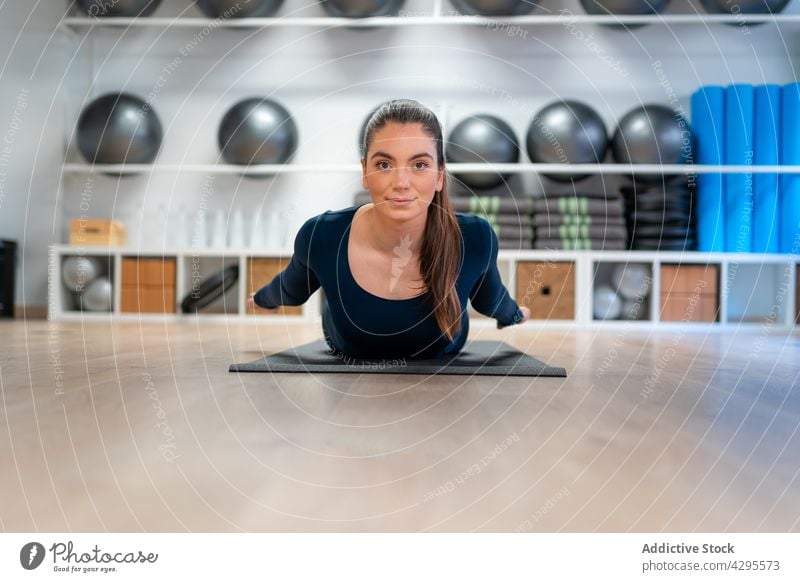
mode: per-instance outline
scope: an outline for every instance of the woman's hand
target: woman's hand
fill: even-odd
[[[257,308],[259,310],[268,312],[273,313],[277,312],[279,308],[278,307],[272,308],[263,308],[255,304],[254,297],[257,292],[252,292],[249,296],[246,303],[248,312],[255,312]]]
[[[528,321],[531,317],[531,313],[529,308],[525,306],[519,306],[519,310],[522,315],[522,319],[513,323],[506,325],[502,325],[498,320],[497,325],[497,329],[503,329],[511,325],[519,325]]]

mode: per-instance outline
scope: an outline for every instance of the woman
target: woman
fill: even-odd
[[[531,316],[527,307],[519,307],[502,284],[496,265],[498,240],[490,224],[481,217],[453,212],[448,199],[442,130],[436,115],[416,101],[403,99],[386,102],[369,118],[362,144],[362,186],[370,192],[373,203],[323,213],[307,220],[296,235],[294,253],[287,268],[248,299],[248,309],[256,305],[268,309],[304,303],[321,285],[326,296],[321,320],[326,343],[336,352],[362,358],[420,358],[443,357],[460,351],[466,340],[469,326],[467,298],[477,311],[496,319],[500,328],[526,321]]]

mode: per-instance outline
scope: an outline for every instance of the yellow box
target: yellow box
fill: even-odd
[[[127,241],[127,237],[125,225],[120,220],[100,219],[71,219],[70,239],[68,243],[75,245],[124,246]]]

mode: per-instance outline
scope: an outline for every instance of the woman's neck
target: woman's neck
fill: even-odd
[[[428,216],[424,213],[405,221],[397,221],[381,215],[374,210],[374,204],[369,204],[362,216],[357,217],[364,222],[364,230],[369,240],[370,246],[382,252],[389,254],[397,254],[398,250],[403,253],[410,252],[417,256],[421,250],[426,222]]]

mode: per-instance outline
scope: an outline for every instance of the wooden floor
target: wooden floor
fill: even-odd
[[[7,531],[481,531],[612,532],[693,531],[800,532],[800,347],[797,337],[750,332],[711,333],[633,330],[565,332],[543,331],[530,324],[504,330],[472,329],[471,339],[501,339],[553,365],[567,367],[568,378],[427,377],[414,375],[310,375],[228,374],[228,365],[319,338],[318,328],[206,323],[71,323],[9,321],[1,324],[0,529]]]

